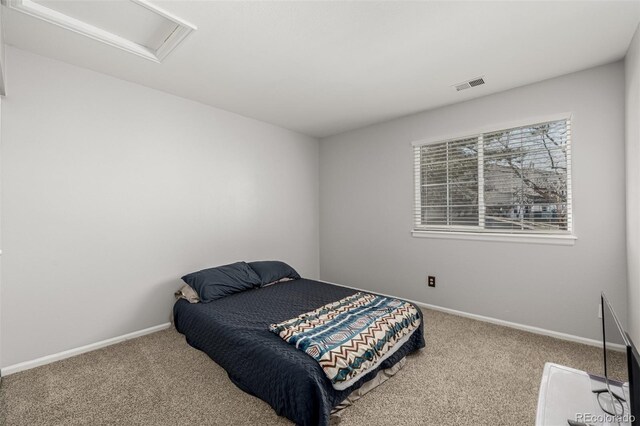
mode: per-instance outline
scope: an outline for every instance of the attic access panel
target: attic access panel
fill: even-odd
[[[197,27],[144,0],[104,1],[98,0],[5,0],[8,7],[102,42],[159,63]]]

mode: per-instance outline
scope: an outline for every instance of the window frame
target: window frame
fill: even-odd
[[[481,212],[485,209],[484,200],[484,146],[482,138],[486,134],[555,121],[567,120],[573,128],[573,114],[569,113],[557,114],[520,120],[516,121],[483,127],[475,131],[445,136],[416,140],[411,143],[412,149],[412,160],[414,169],[414,211],[412,217],[412,228],[411,233],[413,237],[448,239],[476,240],[561,245],[574,245],[577,238],[575,234],[575,223],[573,215],[572,170],[571,166],[573,151],[571,136],[567,140],[568,151],[567,162],[567,214],[570,219],[567,225],[567,231],[509,232],[492,231],[484,229]],[[414,147],[442,143],[471,138],[478,138],[478,206],[479,222],[478,226],[468,225],[447,225],[447,229],[443,229],[443,225],[426,225],[416,222],[415,209],[420,208],[422,199],[421,189],[420,162],[416,163]]]

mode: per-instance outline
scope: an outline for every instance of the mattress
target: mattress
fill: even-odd
[[[174,304],[174,318],[176,329],[183,334],[190,345],[204,352],[228,372],[229,377],[240,389],[265,401],[280,415],[286,417],[300,425],[328,425],[332,408],[338,405],[353,392],[375,376],[379,370],[390,368],[407,355],[425,345],[423,332],[424,318],[420,326],[401,347],[374,370],[365,375],[351,386],[343,390],[335,390],[318,363],[305,353],[288,344],[278,336],[269,331],[269,325],[287,320],[326,304],[356,293],[355,290],[307,279],[299,279],[237,293],[209,303],[191,304],[182,298]]]

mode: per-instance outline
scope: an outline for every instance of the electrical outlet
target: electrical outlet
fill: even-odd
[[[599,303],[598,308],[598,318],[601,319],[602,319],[602,305],[603,304]]]
[[[436,280],[435,276],[428,276],[427,283],[429,287],[436,287]]]

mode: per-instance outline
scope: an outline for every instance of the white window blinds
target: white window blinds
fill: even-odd
[[[414,145],[415,191],[414,230],[435,230],[457,232],[477,232],[527,234],[568,234],[572,233],[570,165],[570,119],[562,119],[441,142]]]

